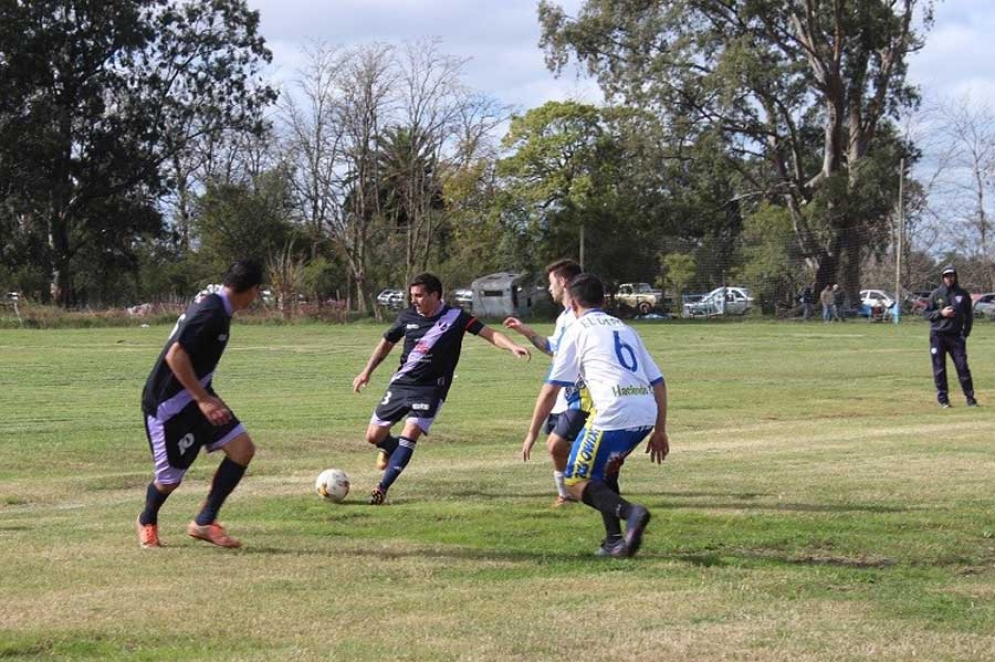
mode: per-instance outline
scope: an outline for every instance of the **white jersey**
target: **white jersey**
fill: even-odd
[[[550,351],[555,355],[559,346],[568,330],[577,320],[572,308],[566,307],[557,318],[553,336],[547,338],[547,343]],[[572,385],[560,390],[550,414],[558,414],[570,409],[579,407],[579,395],[576,395],[576,386]]]
[[[664,379],[658,367],[646,350],[638,334],[622,321],[599,310],[590,310],[572,324],[558,346],[547,382],[564,387],[572,386],[580,379],[584,380],[592,398],[594,411],[591,426],[600,430],[618,430],[655,426],[657,409],[652,387]]]

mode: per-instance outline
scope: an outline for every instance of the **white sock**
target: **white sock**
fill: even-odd
[[[569,492],[567,490],[564,481],[564,473],[559,471],[553,470],[554,481],[558,495],[563,498],[570,498]]]

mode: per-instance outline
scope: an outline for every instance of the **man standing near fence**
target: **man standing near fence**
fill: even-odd
[[[834,298],[831,285],[828,282],[820,294],[820,301],[822,308],[822,315],[824,323],[828,323],[832,321],[832,310],[834,303]]]
[[[846,295],[844,290],[838,284],[834,284],[832,288],[833,290],[833,300],[832,313],[834,321],[845,321],[845,305]]]
[[[941,407],[945,409],[950,407],[946,369],[946,356],[949,351],[953,360],[968,407],[977,407],[971,373],[967,362],[966,341],[973,327],[973,304],[970,294],[959,286],[956,269],[951,264],[942,270],[942,285],[931,293],[923,314],[931,323],[930,336],[931,356],[937,399]]]

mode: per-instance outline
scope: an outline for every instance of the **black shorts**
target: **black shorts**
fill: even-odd
[[[371,419],[371,423],[382,426],[389,426],[405,418],[415,421],[423,432],[427,433],[439,411],[444,401],[445,390],[437,386],[390,385],[386,391],[383,398],[378,405]]]
[[[154,460],[156,480],[163,484],[178,484],[203,447],[207,448],[208,452],[216,451],[241,434],[246,433],[244,428],[234,413],[228,423],[218,426],[212,425],[200,410],[196,402],[190,402],[177,413],[165,420],[158,419],[153,416],[145,415],[145,425],[147,436]]]
[[[583,428],[588,418],[588,412],[578,409],[569,409],[560,413],[554,414],[550,414],[546,423],[546,430],[547,434],[554,434],[568,441],[573,442]]]

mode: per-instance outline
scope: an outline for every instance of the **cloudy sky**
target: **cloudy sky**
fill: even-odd
[[[404,40],[431,37],[442,38],[444,52],[470,59],[466,71],[468,84],[504,103],[527,109],[549,100],[571,98],[595,102],[601,98],[594,84],[571,69],[558,79],[547,70],[538,43],[539,33],[534,0],[248,0],[250,6],[261,12],[262,32],[274,53],[274,78],[288,80],[303,63],[301,48],[310,40],[346,45],[377,41],[398,43]],[[912,59],[911,76],[930,94],[958,97],[968,93],[975,99],[995,98],[995,12],[990,11],[992,0],[941,0],[938,4],[934,29],[929,35],[926,48]],[[571,14],[582,4],[581,0],[560,0],[560,4]]]
[[[310,40],[346,46],[377,41],[393,43],[424,38],[440,38],[442,52],[469,59],[465,72],[468,85],[504,103],[526,109],[552,99],[576,98],[591,101],[601,100],[593,82],[576,77],[572,71],[557,79],[545,67],[542,51],[538,48],[539,30],[536,14],[537,0],[331,0],[248,0],[249,6],[260,11],[263,35],[274,54],[274,74],[279,79],[291,78],[303,62],[300,48]],[[568,8],[580,6],[580,0],[567,0],[561,4]]]

